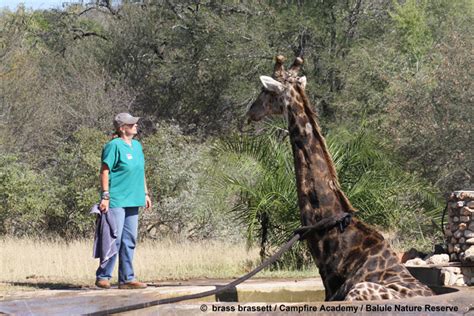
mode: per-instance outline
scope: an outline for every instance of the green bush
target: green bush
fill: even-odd
[[[25,163],[20,162],[20,158],[10,155],[5,155],[1,154],[0,160],[0,234],[7,234],[13,236],[46,236],[55,230],[54,223],[50,220],[55,217],[63,216],[64,206],[58,197],[60,192],[59,187],[56,181],[43,172],[35,171]]]
[[[61,192],[60,198],[64,209],[61,215],[53,219],[56,224],[55,230],[63,237],[83,237],[90,236],[94,228],[93,223],[95,219],[89,212],[93,204],[98,203],[100,187],[98,175],[99,176],[101,151],[103,146],[110,138],[99,130],[83,127],[77,130],[58,150],[55,166],[48,171],[57,179]]]
[[[145,231],[147,236],[155,238],[164,238],[170,236],[180,239],[184,238],[191,239],[218,238],[238,239],[239,231],[229,224],[224,212],[228,206],[213,189],[214,184],[210,168],[214,161],[209,155],[209,145],[195,137],[185,136],[176,124],[160,123],[156,133],[143,139],[143,144],[146,162],[147,183],[155,205],[152,210],[143,213],[141,230]]]

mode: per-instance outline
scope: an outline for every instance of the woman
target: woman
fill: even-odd
[[[138,208],[144,205],[147,209],[152,207],[151,199],[148,194],[145,177],[145,162],[141,144],[132,138],[137,134],[137,123],[139,118],[126,113],[120,113],[115,117],[114,122],[117,136],[105,145],[102,152],[102,164],[100,174],[100,181],[102,192],[99,208],[101,212],[111,212],[117,228],[117,237],[116,242],[118,253],[111,257],[104,265],[100,265],[96,272],[96,286],[103,288],[110,288],[110,280],[118,255],[119,263],[118,277],[120,289],[140,289],[148,287],[145,283],[139,282],[135,279],[132,262],[136,243],[138,227]]]

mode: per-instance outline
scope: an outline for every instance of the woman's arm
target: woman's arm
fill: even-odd
[[[150,209],[152,208],[152,204],[150,196],[148,190],[147,186],[146,177],[144,179],[145,195],[146,203],[145,207],[146,209]]]
[[[99,208],[102,212],[106,212],[109,208],[110,201],[109,188],[109,175],[110,171],[108,165],[104,163],[101,168],[99,178],[102,192],[101,195],[101,201],[99,207]]]

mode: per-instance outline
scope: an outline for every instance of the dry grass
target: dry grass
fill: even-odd
[[[92,240],[70,242],[46,241],[27,239],[7,239],[0,239],[0,292],[11,291],[13,283],[16,289],[41,284],[46,288],[51,287],[86,286],[94,283],[98,260],[92,258]],[[146,241],[139,244],[136,251],[134,264],[137,277],[141,280],[149,282],[172,279],[179,280],[198,278],[234,278],[246,273],[259,262],[257,248],[247,251],[244,245],[229,244],[221,242],[196,242],[178,243],[170,241],[155,242],[151,241]],[[271,271],[260,273],[258,277],[297,277],[314,276],[318,273],[314,270],[301,272],[283,271]],[[118,273],[114,273],[114,282]]]

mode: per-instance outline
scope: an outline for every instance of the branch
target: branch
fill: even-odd
[[[101,38],[107,41],[108,41],[108,38],[105,36],[101,34],[99,34],[95,32],[87,32],[77,28],[74,28],[70,30],[75,33],[74,34],[73,38],[74,40],[81,39],[85,37],[94,36]]]
[[[93,10],[97,10],[97,11],[105,14],[110,13],[112,13],[108,10],[106,11],[102,10],[100,10],[104,8],[101,6],[95,6],[87,8],[81,12],[76,15],[79,16],[80,16],[88,12],[89,11]]]
[[[348,20],[348,28],[346,32],[346,46],[348,46],[352,40],[355,34],[355,32],[359,17],[362,1],[363,0],[358,0],[353,8],[347,18]]]
[[[307,41],[309,36],[308,36],[306,27],[301,32],[298,37],[299,40],[298,47],[295,52],[295,56],[303,58]]]
[[[119,19],[122,17],[119,14],[120,8],[116,10],[112,7],[111,0],[102,0],[97,2],[99,3],[95,5],[87,8],[78,14],[76,16],[80,16],[92,10],[96,10],[102,13],[109,13]],[[106,11],[100,10],[102,9],[106,9]]]
[[[102,0],[102,2],[98,5],[104,7],[108,9],[112,15],[117,16],[118,16],[119,10],[121,9],[114,10],[111,3],[111,0]]]

